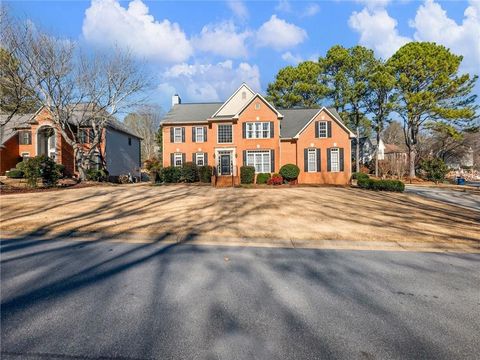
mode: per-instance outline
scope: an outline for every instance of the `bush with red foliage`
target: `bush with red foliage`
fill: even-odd
[[[267,182],[268,185],[279,185],[283,184],[283,178],[280,176],[272,176]]]

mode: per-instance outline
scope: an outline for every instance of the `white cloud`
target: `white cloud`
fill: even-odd
[[[192,42],[195,48],[199,50],[230,58],[246,57],[248,52],[245,42],[252,34],[250,31],[238,32],[232,21],[229,22],[224,22],[219,24],[207,25],[203,27],[199,36],[193,38]]]
[[[225,101],[241,83],[245,82],[255,90],[260,92],[260,72],[257,66],[243,62],[235,66],[232,60],[227,60],[216,64],[188,64],[184,63],[172,66],[162,74],[162,82],[159,87],[159,91],[170,91],[164,96],[172,96],[172,88],[186,101]]]
[[[458,24],[452,19],[448,17],[446,12],[440,5],[431,0],[427,0],[424,4],[419,7],[416,14],[415,19],[410,22],[410,25],[415,28],[414,39],[418,41],[433,41],[450,48],[453,53],[464,56],[462,67],[467,71],[471,71],[476,73],[480,73],[480,1],[471,1],[470,5],[465,9],[462,23]]]
[[[302,17],[310,17],[315,15],[320,11],[320,7],[319,5],[315,3],[310,3],[312,4],[307,5],[302,14]]]
[[[266,22],[258,29],[256,38],[258,47],[271,47],[277,50],[281,50],[293,47],[303,42],[307,38],[307,34],[305,30],[295,25],[278,18],[276,15],[272,15],[270,19]]]
[[[282,56],[281,56],[283,60],[294,65],[296,65],[304,60],[303,59],[300,55],[294,55],[290,51],[283,53]]]
[[[292,8],[290,2],[287,0],[280,0],[276,6],[275,7],[275,11],[280,12],[288,13],[292,11]]]
[[[380,8],[372,10],[365,8],[360,12],[353,12],[348,21],[349,26],[360,34],[360,44],[373,49],[376,53],[378,55],[384,58],[388,58],[399,48],[411,40],[410,38],[399,35],[397,28],[397,22],[394,18],[390,17],[386,10]]]
[[[237,0],[230,0],[226,2],[228,6],[237,17],[241,19],[246,19],[249,15],[248,10],[246,6],[243,1]]]
[[[157,21],[149,12],[148,7],[140,0],[134,0],[129,3],[127,8],[122,7],[117,0],[92,0],[90,7],[86,10],[82,29],[83,35],[87,41],[96,45],[107,46],[116,45],[130,49],[138,56],[162,62],[173,62],[184,61],[190,57],[193,50],[184,32],[177,23],[172,23],[168,20]]]
[[[357,3],[361,3],[362,4],[367,8],[371,10],[380,8],[384,8],[392,1],[390,0],[356,0]]]

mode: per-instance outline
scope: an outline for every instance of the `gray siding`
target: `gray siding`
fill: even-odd
[[[107,168],[109,175],[114,176],[124,175],[130,173],[137,176],[139,175],[139,170],[141,166],[140,153],[140,139],[130,135],[108,128],[106,134],[106,145],[105,156]],[[131,138],[131,145],[129,145],[128,138]]]

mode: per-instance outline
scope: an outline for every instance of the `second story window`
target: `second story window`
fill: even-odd
[[[19,134],[19,143],[22,145],[31,145],[32,141],[31,136],[31,131],[20,131]]]
[[[218,143],[231,143],[233,142],[232,129],[232,125],[230,124],[219,124],[218,127]]]
[[[246,123],[246,138],[251,139],[271,138],[270,122],[248,122],[250,123]]]
[[[183,139],[182,132],[182,128],[180,127],[175,127],[174,130],[174,142],[177,143],[181,143]]]
[[[326,138],[328,137],[327,126],[327,122],[325,121],[320,121],[318,124],[318,137],[321,138]]]
[[[79,138],[79,142],[83,144],[86,144],[90,142],[89,133],[87,129],[80,129]]]
[[[204,127],[196,127],[195,130],[195,142],[203,142],[205,141],[204,132]]]

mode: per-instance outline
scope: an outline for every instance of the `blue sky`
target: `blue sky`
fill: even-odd
[[[360,44],[373,48],[377,55],[386,58],[406,42],[414,40],[439,42],[465,58],[462,70],[480,74],[480,1],[394,1],[390,0],[322,1],[140,1],[95,0],[91,1],[14,1],[8,3],[15,15],[26,17],[56,36],[74,38],[84,47],[104,50],[114,45],[128,47],[138,58],[148,63],[148,70],[155,87],[150,99],[168,109],[172,92],[178,92],[184,101],[224,101],[243,80],[255,89],[263,92],[280,68],[307,59],[316,59],[336,43],[345,46]]]

